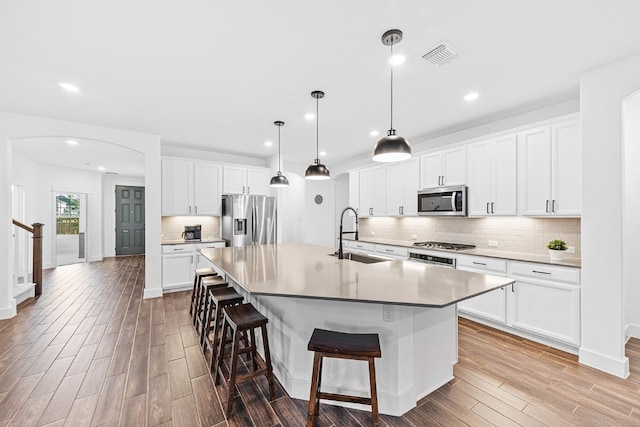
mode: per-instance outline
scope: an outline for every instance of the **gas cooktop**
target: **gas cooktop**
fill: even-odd
[[[413,245],[415,247],[420,247],[437,249],[456,250],[454,251],[473,249],[477,246],[472,245],[442,242],[427,241],[425,242],[414,242]]]

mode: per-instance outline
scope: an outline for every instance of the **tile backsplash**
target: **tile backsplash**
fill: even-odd
[[[529,218],[525,217],[483,218],[452,218],[418,217],[394,218],[360,218],[360,238],[372,237],[401,240],[438,241],[457,243],[473,244],[480,248],[486,248],[509,251],[536,254],[547,254],[546,243],[554,238],[562,239],[570,246],[575,247],[575,257],[580,257],[581,239],[581,222],[579,218]],[[490,248],[488,244],[489,240],[496,241],[499,246]],[[416,235],[418,239],[412,239],[412,235]]]
[[[220,238],[220,217],[200,216],[163,216],[161,220],[162,240],[177,240],[182,238],[182,234],[184,231],[184,225],[202,225],[201,235],[202,239]]]

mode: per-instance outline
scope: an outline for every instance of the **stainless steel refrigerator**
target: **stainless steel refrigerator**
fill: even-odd
[[[225,241],[227,246],[239,247],[252,245],[271,244],[276,243],[276,202],[274,197],[247,195],[224,195],[222,199],[222,237]]]

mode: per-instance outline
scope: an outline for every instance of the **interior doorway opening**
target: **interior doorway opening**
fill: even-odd
[[[66,192],[64,193],[56,193],[55,198],[56,242],[56,266],[66,265],[86,262],[87,258],[86,212],[87,194]]]

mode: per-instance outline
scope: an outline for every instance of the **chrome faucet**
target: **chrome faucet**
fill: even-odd
[[[349,207],[344,208],[341,214],[340,223],[339,236],[339,240],[338,259],[344,259],[343,246],[343,234],[355,234],[355,240],[358,241],[358,215],[357,211],[353,208],[348,206]],[[356,228],[355,231],[343,232],[343,221],[344,215],[347,210],[351,210],[355,215],[355,224]]]

